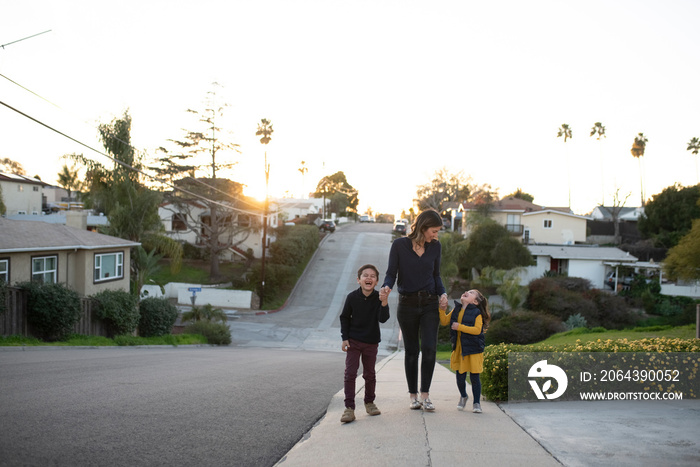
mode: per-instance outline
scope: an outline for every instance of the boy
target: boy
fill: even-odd
[[[357,272],[359,288],[348,294],[340,316],[342,344],[342,350],[347,353],[344,381],[345,403],[346,408],[341,418],[341,423],[347,423],[355,420],[355,387],[360,358],[363,366],[363,377],[365,381],[365,394],[364,398],[365,408],[369,415],[374,416],[381,413],[374,403],[376,382],[375,366],[380,338],[380,330],[379,323],[384,323],[389,319],[388,292],[377,292],[374,287],[378,284],[379,272],[375,266],[368,264],[361,267]]]

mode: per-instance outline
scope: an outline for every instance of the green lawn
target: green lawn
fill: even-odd
[[[159,271],[150,278],[158,285],[164,285],[170,282],[179,282],[201,284],[207,285],[212,283],[209,276],[210,267],[208,262],[199,260],[184,260],[181,269],[176,275],[171,272],[169,260],[161,260]],[[227,262],[222,261],[219,266],[221,276],[225,278],[224,281],[229,283],[233,278],[238,279],[246,272],[246,268],[244,264]]]

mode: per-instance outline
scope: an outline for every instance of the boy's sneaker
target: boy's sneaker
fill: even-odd
[[[373,402],[371,403],[365,403],[365,407],[367,412],[370,416],[374,416],[382,414],[381,413],[381,412]]]
[[[465,407],[468,400],[468,396],[466,397],[460,397],[460,399],[457,406],[458,410],[462,411]]]
[[[423,409],[430,412],[435,411],[435,407],[434,405],[429,398],[427,398],[423,400]]]
[[[347,423],[351,422],[355,420],[355,417],[354,410],[350,408],[346,408],[341,417],[341,423]]]
[[[473,406],[473,413],[482,413],[482,409],[481,408],[480,403],[474,403]]]

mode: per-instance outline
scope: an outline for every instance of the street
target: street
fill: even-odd
[[[376,264],[383,279],[391,238],[389,224],[355,224],[342,227],[323,242],[285,309],[267,314],[243,313],[230,323],[234,343],[227,347],[141,348],[0,349],[0,466],[37,465],[75,466],[94,465],[127,466],[142,465],[273,466],[325,412],[333,395],[343,387],[344,355],[340,350],[339,314],[346,294],[356,286],[356,270],[365,263]],[[380,354],[385,355],[397,346],[398,330],[395,314],[396,293],[391,295],[392,318],[382,326],[383,340]]]

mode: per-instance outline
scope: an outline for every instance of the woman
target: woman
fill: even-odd
[[[410,235],[396,239],[392,244],[385,278],[382,289],[389,293],[396,283],[400,294],[397,315],[405,346],[405,371],[410,399],[410,408],[416,410],[422,408],[428,412],[436,409],[428,396],[436,360],[437,334],[440,321],[438,306],[445,308],[447,304],[447,297],[440,275],[441,245],[437,239],[443,224],[441,216],[433,209],[421,213],[412,225]],[[418,397],[418,353],[422,351],[420,399]]]

